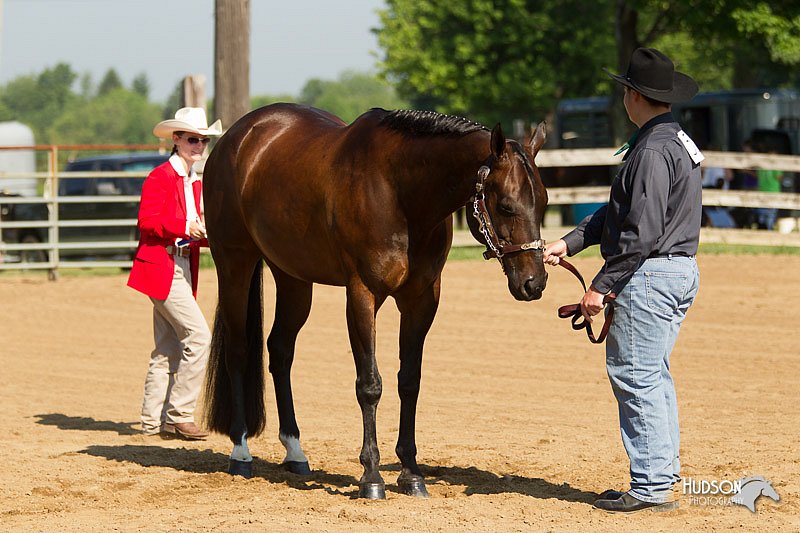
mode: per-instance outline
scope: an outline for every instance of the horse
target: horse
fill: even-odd
[[[463,118],[427,111],[370,109],[348,125],[327,111],[282,102],[255,110],[239,119],[219,140],[205,163],[203,192],[208,239],[218,277],[218,299],[206,385],[206,423],[211,431],[229,435],[233,444],[228,473],[252,477],[252,458],[246,441],[265,429],[262,305],[262,264],[268,265],[276,284],[275,319],[266,343],[278,410],[279,438],[287,452],[283,465],[296,474],[311,475],[295,417],[290,376],[297,335],[310,313],[313,283],[345,287],[347,328],[357,373],[355,388],[364,426],[360,461],[364,469],[359,485],[359,498],[385,499],[385,483],[378,470],[380,458],[376,437],[376,410],[383,388],[375,357],[375,317],[387,297],[393,297],[400,312],[398,393],[402,404],[396,452],[402,465],[397,484],[405,495],[428,496],[416,456],[415,422],[424,341],[438,308],[442,270],[452,242],[452,212],[469,201],[483,221],[476,236],[498,250],[511,294],[519,301],[539,300],[546,284],[540,228],[548,197],[533,161],[545,139],[543,122],[526,147],[505,137],[499,124],[492,130]]]

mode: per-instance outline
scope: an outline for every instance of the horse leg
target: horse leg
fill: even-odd
[[[364,472],[359,482],[359,497],[370,499],[385,499],[385,484],[379,472],[380,455],[376,435],[376,409],[382,393],[382,381],[377,366],[375,354],[375,315],[382,302],[358,280],[347,286],[347,321],[349,336],[357,373],[356,386],[356,396],[362,412],[363,440],[360,461],[364,468]]]
[[[295,416],[291,384],[291,368],[293,362],[297,335],[307,319],[310,312],[312,300],[312,284],[292,277],[270,264],[276,286],[276,302],[274,323],[267,341],[269,356],[269,370],[273,378],[279,419],[279,439],[286,449],[287,453],[283,463],[286,469],[296,474],[305,475],[311,474],[307,459],[300,445],[300,435]]]
[[[428,497],[424,479],[416,460],[417,450],[415,440],[415,425],[416,409],[420,386],[423,349],[424,341],[437,311],[440,292],[440,277],[420,292],[412,284],[396,296],[397,305],[401,313],[400,336],[399,340],[400,350],[400,368],[398,374],[398,392],[401,403],[399,433],[396,449],[396,453],[402,464],[402,469],[397,481],[399,489],[405,494],[420,497]]]
[[[262,262],[260,257],[250,260],[240,257],[226,264],[218,261],[219,297],[207,377],[207,398],[209,402],[207,421],[209,428],[220,433],[228,433],[233,445],[228,472],[233,475],[252,477],[252,459],[247,444],[247,436],[257,436],[265,427],[265,412],[263,396],[263,343],[261,287]]]

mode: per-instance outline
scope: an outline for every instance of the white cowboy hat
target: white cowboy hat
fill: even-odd
[[[208,136],[222,135],[222,130],[221,121],[218,120],[209,127],[204,109],[197,107],[185,107],[178,110],[175,114],[175,118],[162,121],[157,124],[153,130],[153,134],[158,137],[167,139],[171,138],[173,132],[180,131]]]

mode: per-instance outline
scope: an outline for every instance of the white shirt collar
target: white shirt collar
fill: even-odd
[[[177,153],[172,155],[169,159],[169,161],[174,170],[186,181],[188,179],[189,183],[199,180],[199,178],[193,167],[190,169],[190,173],[188,175],[185,169],[183,162],[179,155]]]

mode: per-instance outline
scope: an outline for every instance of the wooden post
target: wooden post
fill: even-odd
[[[215,0],[215,51],[214,114],[216,119],[221,119],[223,129],[229,128],[233,123],[250,110],[249,92],[250,48],[250,0]]]
[[[206,100],[206,92],[205,88],[206,78],[202,75],[192,75],[184,77],[183,81],[183,98],[181,107],[199,107],[205,110],[207,109]]]

